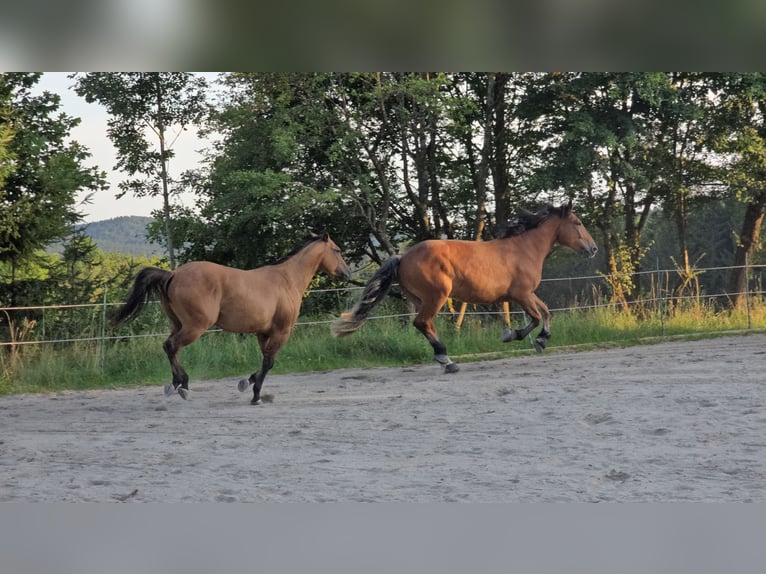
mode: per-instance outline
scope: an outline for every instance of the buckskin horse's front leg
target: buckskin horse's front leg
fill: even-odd
[[[271,356],[264,356],[261,370],[255,373],[251,374],[249,378],[240,380],[238,384],[238,390],[242,392],[246,391],[252,383],[253,386],[253,398],[250,403],[253,405],[259,405],[262,403],[261,394],[262,385],[267,373],[274,366],[274,358]]]
[[[251,401],[251,405],[259,405],[262,403],[261,396],[261,391],[264,379],[275,363],[275,357],[277,353],[289,337],[289,329],[284,332],[280,332],[269,334],[257,334],[257,336],[263,356],[261,369],[246,379],[239,380],[238,390],[243,393],[252,383],[253,387],[253,398]]]

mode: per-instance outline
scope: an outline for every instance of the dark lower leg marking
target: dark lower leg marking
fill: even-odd
[[[175,390],[185,399],[188,397],[189,379],[188,375],[183,368],[177,358],[179,350],[173,341],[172,334],[163,344],[163,349],[167,356],[171,366],[172,376],[172,390],[169,385],[166,385],[164,391],[165,395],[168,396]]]
[[[531,331],[539,325],[539,320],[533,319],[523,328],[518,330],[508,327],[505,329],[501,338],[502,342],[508,342],[516,340],[521,340],[528,336]]]
[[[253,397],[250,404],[256,405],[261,404],[261,391],[263,383],[268,372],[274,366],[274,357],[270,355],[264,355],[261,370],[251,375],[249,381],[253,386]]]
[[[551,335],[550,331],[544,328],[538,335],[534,342],[534,347],[537,352],[542,352],[546,348]]]

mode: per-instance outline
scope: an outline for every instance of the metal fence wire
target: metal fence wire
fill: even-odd
[[[51,345],[65,343],[118,340],[149,337],[165,337],[169,334],[167,320],[158,302],[151,302],[140,316],[131,323],[120,328],[119,334],[110,334],[107,325],[108,309],[122,303],[108,303],[106,289],[101,303],[66,305],[47,305],[0,308],[0,324],[3,328],[3,339],[0,343],[0,348],[19,345]],[[676,269],[657,269],[636,274],[649,276],[650,288],[639,298],[626,303],[631,306],[658,309],[661,319],[670,305],[678,305],[685,301],[704,302],[723,308],[729,306],[734,295],[744,296],[748,311],[748,316],[753,299],[763,299],[763,276],[766,265],[749,265],[741,267],[746,270],[748,287],[744,292],[736,294],[719,289],[714,293],[706,293],[701,290],[677,291],[676,284],[679,276]],[[623,276],[597,274],[584,276],[543,278],[536,292],[553,313],[615,307],[609,296],[609,285]],[[345,288],[317,289],[308,291],[306,297],[333,295],[350,306],[363,288],[354,286]],[[726,285],[725,279],[736,266],[722,267],[694,268],[695,276],[705,276],[709,285]],[[464,315],[480,317],[504,316],[504,310],[497,305],[473,305]],[[335,318],[313,319],[302,315],[294,327],[332,323]],[[368,319],[408,318],[413,312],[373,315]],[[453,311],[446,307],[439,315],[452,315]],[[512,309],[511,315],[523,315],[522,310]],[[221,331],[211,327],[210,332]]]

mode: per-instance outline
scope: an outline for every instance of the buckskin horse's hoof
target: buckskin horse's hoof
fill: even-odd
[[[163,389],[163,393],[165,397],[170,397],[175,391],[175,389],[172,384],[165,384]]]
[[[180,395],[182,399],[187,400],[189,397],[189,390],[183,387],[179,387],[177,390],[178,394]]]
[[[547,342],[543,339],[539,339],[538,337],[533,343],[536,352],[539,353],[543,352],[547,345]]]
[[[448,373],[457,373],[460,369],[459,365],[458,364],[453,362],[446,365],[445,366],[445,372]]]
[[[251,400],[250,404],[253,405],[260,405],[262,404],[262,400],[260,398],[256,400],[256,399]]]
[[[249,380],[247,379],[241,379],[238,383],[238,387],[237,387],[240,392],[244,392],[245,391],[249,388],[250,384]]]

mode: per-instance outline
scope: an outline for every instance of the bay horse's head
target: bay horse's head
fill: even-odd
[[[324,232],[319,236],[312,234],[312,237],[316,238],[316,242],[323,250],[319,264],[318,270],[323,272],[333,277],[343,279],[347,281],[351,280],[351,269],[343,259],[341,255],[341,250],[330,237],[328,233]]]
[[[570,248],[584,256],[591,258],[595,256],[598,250],[596,243],[579,218],[573,213],[571,202],[558,208],[553,208],[552,211],[560,211],[561,222],[557,232],[556,241],[560,244]]]

